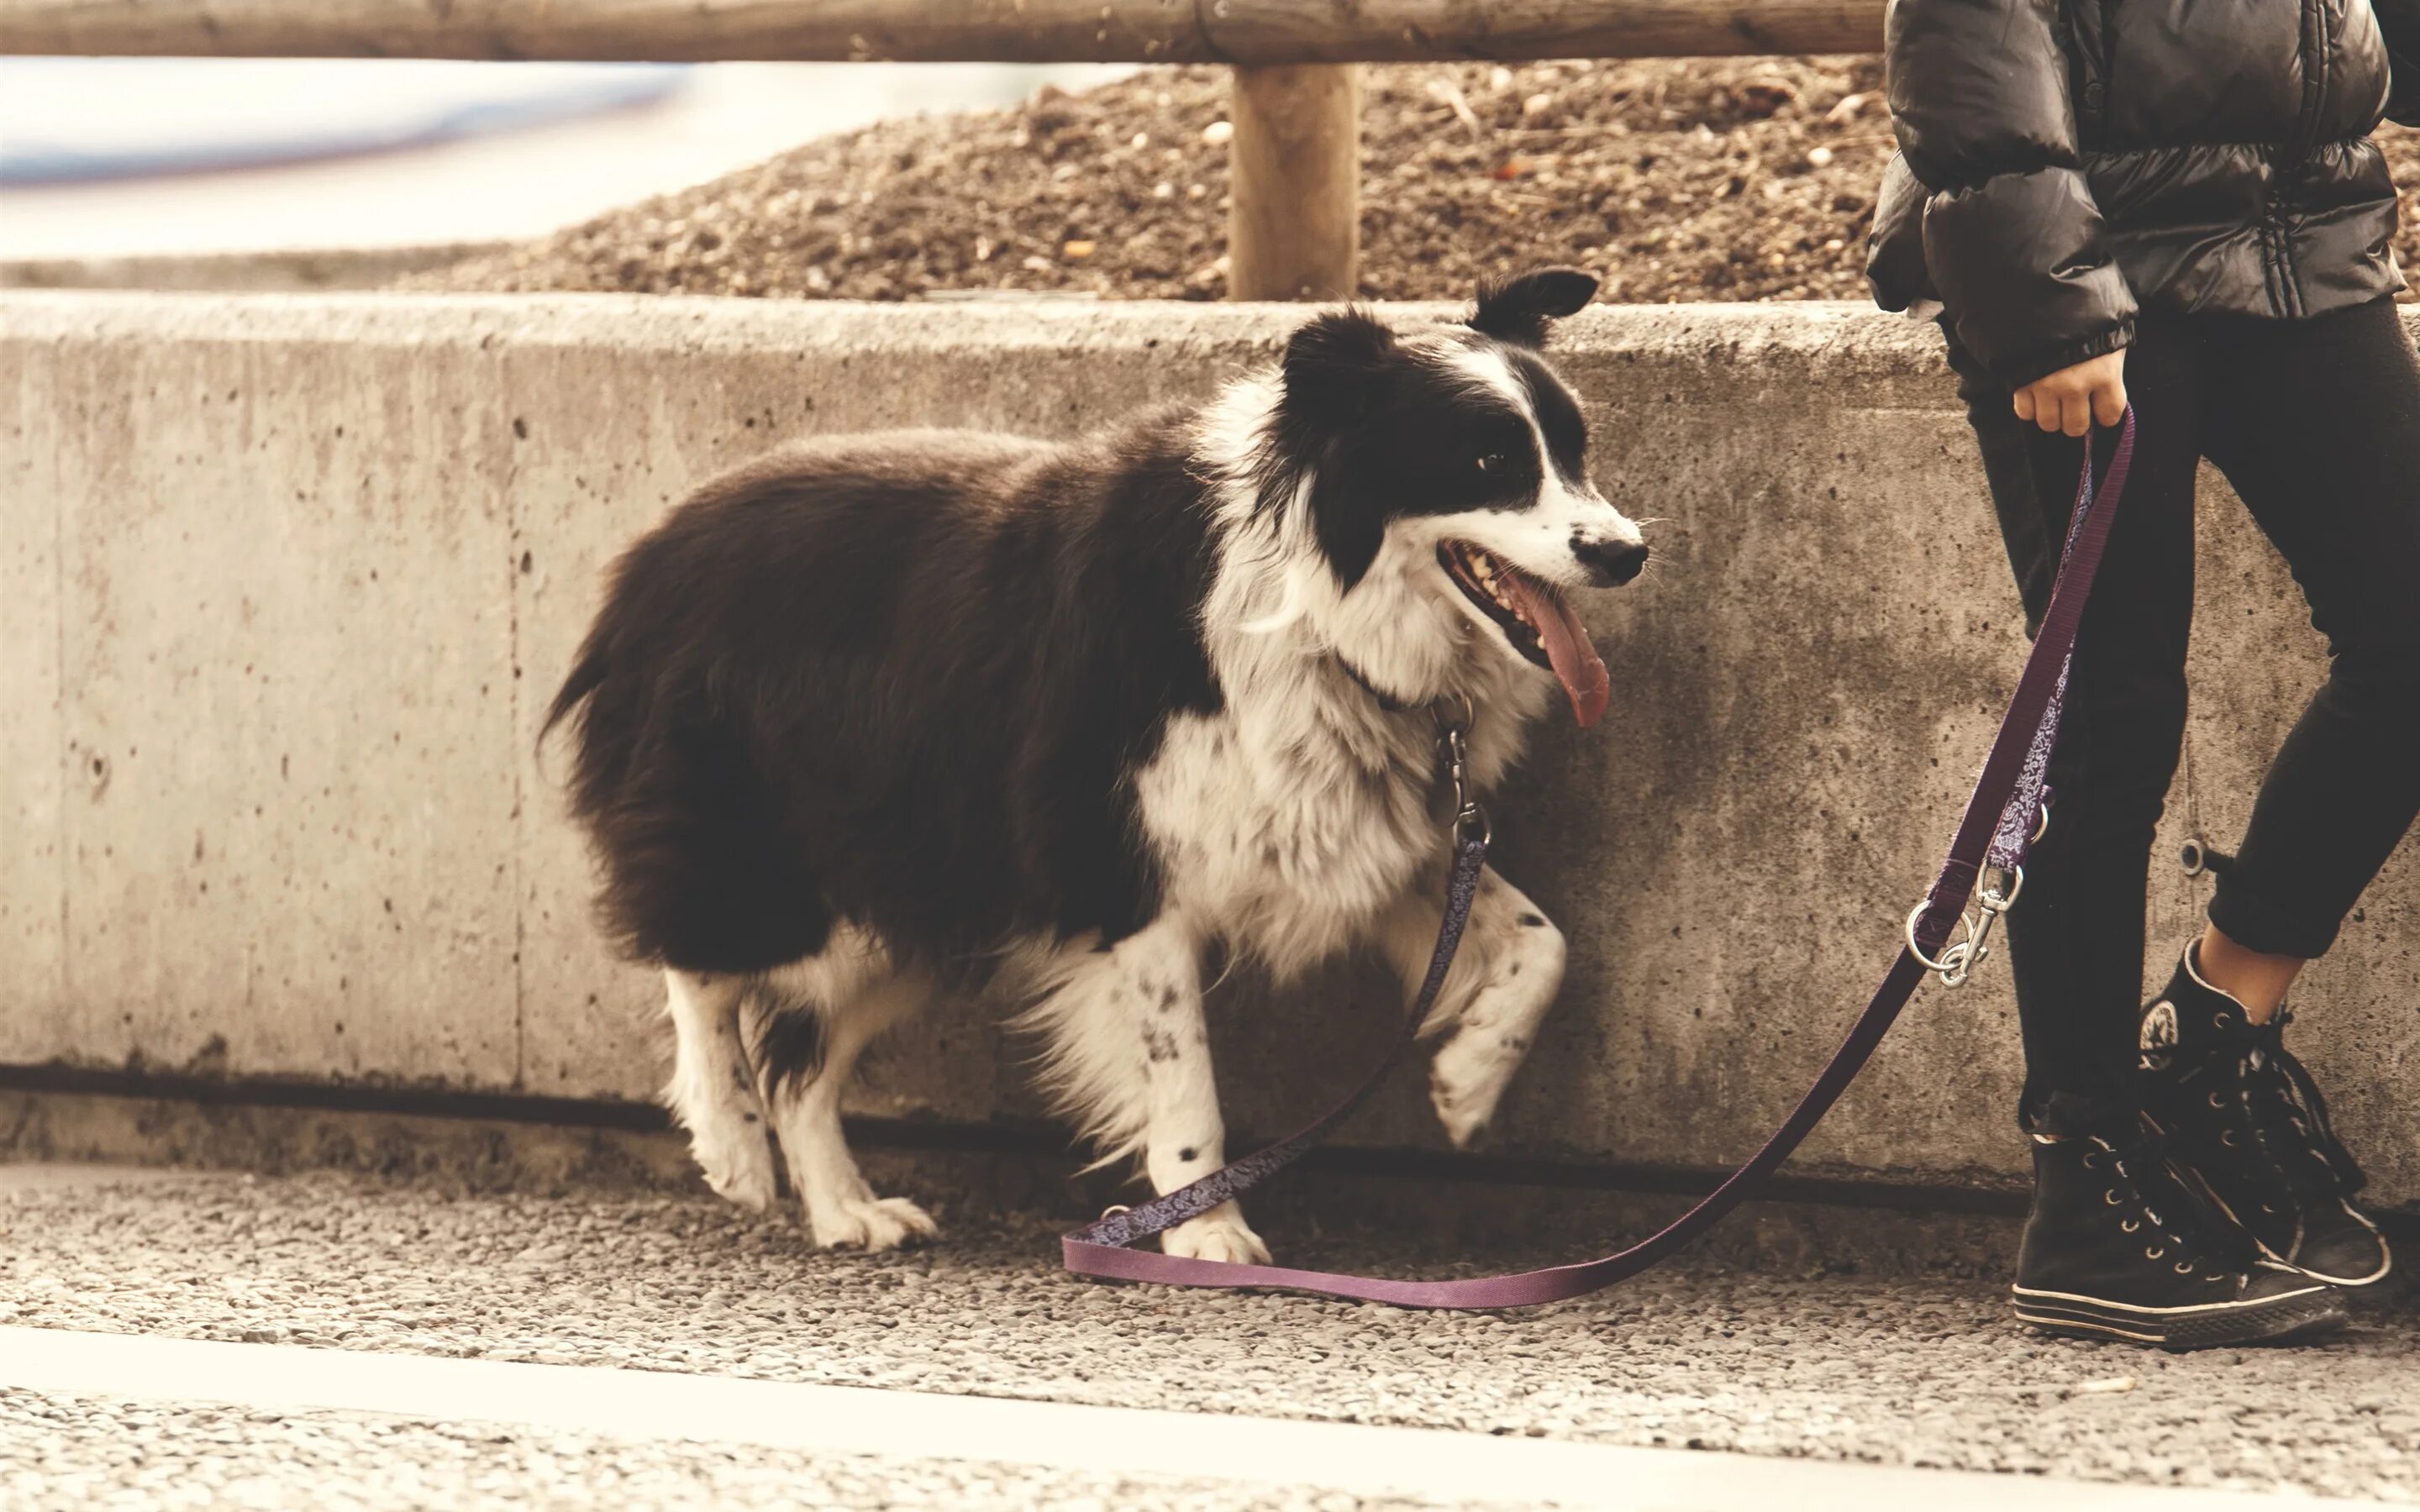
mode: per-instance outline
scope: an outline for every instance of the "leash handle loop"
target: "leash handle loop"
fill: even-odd
[[[1264,1265],[1207,1261],[1129,1247],[1242,1194],[1297,1159],[1365,1102],[1402,1058],[1442,990],[1466,924],[1488,847],[1483,827],[1467,833],[1457,818],[1445,911],[1427,974],[1389,1053],[1353,1093],[1300,1131],[1190,1184],[1131,1209],[1116,1209],[1062,1239],[1065,1269],[1079,1275],[1174,1285],[1292,1290],[1412,1307],[1489,1308],[1535,1304],[1584,1296],[1637,1274],[1689,1242],[1753,1195],[1831,1108],[1869,1058],[1946,947],[1988,867],[2007,880],[2006,889],[1986,887],[1981,924],[1968,924],[1966,970],[1979,963],[1991,920],[2016,902],[2024,854],[2043,823],[2047,762],[2055,736],[2072,651],[2131,462],[2136,424],[2131,408],[2123,419],[2111,466],[2096,490],[2089,442],[2060,573],[2048,610],[1937,879],[1909,919],[1901,948],[1879,987],[1807,1093],[1755,1155],[1672,1224],[1626,1250],[1593,1260],[1505,1275],[1441,1281],[1368,1278]]]

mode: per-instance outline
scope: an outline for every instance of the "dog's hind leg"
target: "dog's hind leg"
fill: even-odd
[[[770,1205],[777,1193],[776,1172],[752,1071],[741,1037],[739,1013],[747,980],[740,976],[666,970],[667,1011],[676,1032],[675,1067],[665,1098],[678,1121],[690,1133],[692,1153],[713,1191],[742,1207],[761,1211]]]
[[[1566,954],[1563,934],[1529,899],[1489,869],[1483,871],[1466,930],[1447,982],[1420,1032],[1442,1041],[1432,1060],[1431,1101],[1455,1146],[1466,1146],[1492,1119],[1507,1086],[1528,1054],[1540,1023],[1561,987]],[[1425,887],[1405,897],[1385,918],[1378,945],[1411,994],[1417,992],[1428,970],[1442,918],[1435,887]]]
[[[845,1145],[840,1104],[854,1065],[868,1043],[928,1001],[932,984],[922,973],[898,971],[881,944],[844,925],[816,958],[776,972],[768,984],[773,995],[757,1038],[757,1062],[763,1091],[809,1231],[817,1245],[883,1251],[938,1232],[936,1224],[918,1205],[905,1198],[877,1196],[867,1183]]]
[[[1055,985],[1020,1022],[1044,1035],[1046,1087],[1109,1161],[1140,1151],[1155,1192],[1166,1194],[1224,1165],[1224,1137],[1203,1013],[1199,941],[1174,920],[1164,918],[1106,950],[1076,949],[1060,955],[1051,971]],[[1161,1242],[1169,1254],[1232,1262],[1268,1261],[1268,1251],[1231,1200],[1166,1232]]]

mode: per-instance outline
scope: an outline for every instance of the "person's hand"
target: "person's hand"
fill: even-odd
[[[2121,349],[2052,374],[2015,393],[2013,399],[2014,411],[2021,419],[2037,424],[2042,431],[2080,438],[2087,434],[2096,421],[2106,427],[2118,424],[2128,405],[2124,376],[2125,349]]]

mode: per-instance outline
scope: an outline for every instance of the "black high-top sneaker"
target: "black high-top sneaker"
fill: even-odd
[[[2164,1136],[2171,1157],[2206,1194],[2252,1235],[2266,1257],[2340,1287],[2366,1287],[2383,1280],[2393,1268],[2390,1248],[2370,1219],[2352,1202],[2366,1178],[2332,1131],[2323,1098],[2306,1070],[2282,1044],[2283,1031],[2292,1017],[2282,1011],[2269,1025],[2253,1025],[2241,1002],[2201,979],[2191,945],[2168,986],[2145,1011],[2141,1029],[2145,1108]]]
[[[2304,1340],[2335,1331],[2347,1318],[2340,1292],[2299,1272],[2260,1258],[2250,1238],[2201,1204],[2170,1169],[2156,1134],[2135,1114],[2118,1114],[2061,1092],[2026,1122],[2034,1140],[2036,1185],[2012,1293],[2016,1318],[2045,1331],[2156,1345],[2172,1350]]]

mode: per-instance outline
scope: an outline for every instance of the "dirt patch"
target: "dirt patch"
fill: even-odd
[[[1878,60],[1863,57],[1385,67],[1365,69],[1362,294],[1377,299],[1465,298],[1480,274],[1541,262],[1573,262],[1605,274],[1608,300],[1631,302],[1867,298],[1861,261],[1874,189],[1892,146]],[[1110,298],[1222,298],[1228,84],[1221,69],[1152,70],[1077,96],[1047,88],[1018,110],[891,121],[813,143],[713,182],[625,208],[535,242],[404,280],[403,287],[466,290],[590,290],[888,301],[971,289],[1081,292]],[[2390,129],[2383,138],[2405,193],[2404,261],[2420,269],[2420,133]]]

